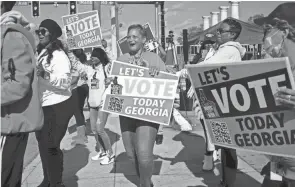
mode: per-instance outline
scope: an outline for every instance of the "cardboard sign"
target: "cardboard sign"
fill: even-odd
[[[63,24],[65,28],[66,32],[67,44],[68,42],[69,49],[75,49],[92,47],[96,47],[101,46],[101,42],[102,36],[100,23],[97,10],[94,11],[84,12],[83,13],[73,14],[65,16],[62,17]]]
[[[106,94],[104,101],[102,110],[108,112],[128,117],[161,124],[169,125],[173,104],[178,83],[178,76],[164,72],[160,72],[156,77],[151,77],[149,74],[149,68],[138,66],[127,63],[117,61],[113,61],[110,75],[117,77],[117,84],[111,84],[111,93]]]
[[[157,42],[154,42],[154,36],[150,26],[149,23],[147,23],[144,25],[143,26],[146,31],[147,35],[147,40],[145,44],[145,48],[147,51],[151,51],[159,47],[159,46]],[[117,41],[117,43],[119,47],[122,54],[130,53],[129,52],[129,46],[127,40],[127,36],[124,37]]]
[[[246,61],[235,63],[218,63],[214,64],[186,65],[202,110],[213,143],[220,146],[257,152],[273,155],[289,157],[295,157],[295,111],[285,107],[276,102],[274,95],[277,93],[277,89],[283,87],[295,89],[294,82],[292,73],[288,58],[280,58],[276,59],[269,59],[253,61]]]
[[[118,46],[121,52],[121,54],[124,54],[129,53],[129,46],[127,40],[127,36],[124,37],[117,41]]]

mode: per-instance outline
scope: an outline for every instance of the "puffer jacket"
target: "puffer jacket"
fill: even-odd
[[[34,38],[31,33],[19,24],[3,24],[3,14],[1,20],[1,37],[2,41],[1,46],[1,66],[2,70],[1,79],[2,84],[1,89],[1,134],[3,135],[37,131],[42,128],[44,118],[40,100],[37,75],[35,70],[36,62],[34,53],[35,45]]]

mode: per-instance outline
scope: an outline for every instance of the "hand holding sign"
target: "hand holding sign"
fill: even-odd
[[[279,87],[278,92],[275,96],[276,101],[277,101],[281,104],[287,107],[294,108],[295,108],[295,90],[290,89],[286,88],[280,88]]]
[[[153,77],[156,75],[158,75],[160,70],[159,69],[159,68],[155,66],[151,66],[149,69],[149,74]]]
[[[109,77],[105,79],[105,87],[108,87],[111,83],[113,80],[113,78],[111,77]]]
[[[204,119],[204,118],[201,108],[199,101],[196,101],[195,104],[195,117],[196,115],[198,120],[203,119]]]

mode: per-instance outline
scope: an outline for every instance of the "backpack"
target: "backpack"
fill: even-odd
[[[32,46],[25,49],[29,51],[30,58],[34,69],[32,76],[31,83],[31,87],[24,97],[12,103],[2,106],[1,104],[1,134],[6,135],[20,133],[25,133],[32,132],[40,130],[43,126],[44,118],[39,92],[38,77],[36,71],[35,41],[33,35],[28,31],[20,25],[16,24],[10,25],[1,25],[1,42],[0,46],[1,52],[0,54],[2,71],[6,68],[5,66],[7,65],[3,58],[4,41],[7,33],[12,32],[19,32],[28,40],[31,45]],[[11,81],[20,81],[15,79],[15,65],[12,58],[8,60],[8,67],[7,67]],[[2,84],[7,82],[2,76]],[[9,42],[16,42],[11,37]],[[11,54],[14,52],[12,50]],[[4,55],[7,57],[7,54]]]

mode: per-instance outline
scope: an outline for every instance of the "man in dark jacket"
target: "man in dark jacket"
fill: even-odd
[[[1,6],[1,51],[1,67],[2,71],[1,78],[2,85],[1,86],[1,148],[2,167],[1,170],[1,187],[21,187],[22,178],[23,162],[24,156],[29,134],[29,132],[40,130],[43,124],[43,116],[38,89],[38,83],[36,73],[34,69],[36,61],[34,54],[34,37],[24,27],[28,28],[29,24],[25,18],[18,11],[11,11],[16,2],[1,1]]]

